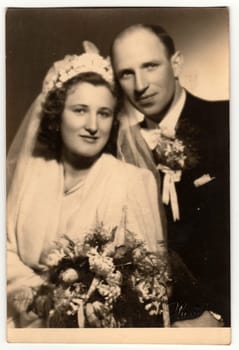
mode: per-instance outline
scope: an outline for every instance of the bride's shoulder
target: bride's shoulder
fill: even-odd
[[[143,178],[152,178],[153,176],[152,172],[148,169],[140,168],[134,165],[130,164],[118,159],[111,155],[107,154],[106,156],[105,154],[105,160],[108,164],[108,167],[110,167],[112,172],[117,172],[117,174],[123,177],[132,178]]]

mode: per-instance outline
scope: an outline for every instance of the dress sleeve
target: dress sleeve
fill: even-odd
[[[37,287],[43,283],[42,279],[39,275],[35,273],[33,269],[24,264],[20,258],[17,252],[16,239],[12,239],[8,234],[7,245],[7,317],[8,327],[13,328],[18,327],[22,327],[23,320],[27,321],[29,324],[36,319],[36,315],[32,313],[34,318],[30,318],[33,316],[28,315],[22,311],[20,316],[19,311],[16,310],[15,305],[16,301],[15,300],[17,293],[26,288],[26,287],[31,288]]]
[[[16,251],[12,250],[11,244],[8,244],[7,253],[7,291],[8,295],[12,294],[16,291],[24,287],[36,287],[42,284],[43,280],[38,274],[34,272],[34,270],[23,263],[19,257]]]
[[[157,185],[153,175],[149,170],[136,168],[134,175],[129,179],[128,188],[127,213],[127,224],[129,229],[133,232],[141,239],[145,241],[148,248],[151,251],[157,252],[164,246],[165,238],[162,223],[160,217],[158,202],[158,194]]]
[[[20,289],[26,287],[35,287],[42,284],[42,278],[29,266],[33,266],[30,264],[28,264],[22,260],[20,252],[19,239],[16,232],[17,231],[16,224],[16,207],[15,209],[13,198],[8,198],[7,207],[7,240],[6,244],[7,252],[7,292],[8,296],[13,294]],[[31,250],[30,245],[27,249]]]

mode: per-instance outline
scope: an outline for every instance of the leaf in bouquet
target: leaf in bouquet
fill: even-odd
[[[94,310],[95,315],[100,319],[102,319],[104,316],[106,312],[106,310],[105,305],[101,302],[97,300],[93,302],[92,301],[92,305]]]
[[[134,249],[138,244],[139,243],[135,236],[135,234],[127,229],[126,228],[125,237],[125,245],[130,249]]]
[[[53,292],[54,306],[56,309],[59,308],[67,308],[73,296],[73,291],[69,286],[66,288],[62,285],[58,285],[60,286],[56,286]]]
[[[102,321],[102,327],[107,328],[114,328],[119,327],[119,321],[118,323],[112,313],[109,313]]]
[[[135,234],[130,231],[126,229],[125,236],[125,241],[124,245],[119,245],[121,246],[116,247],[114,257],[115,262],[116,260],[116,264],[123,263],[130,263],[130,264],[134,263],[134,259],[133,257],[135,253],[135,249],[144,249],[144,244],[142,241],[135,238]]]
[[[23,287],[10,296],[11,302],[17,312],[20,313],[27,311],[33,300],[33,292],[32,288],[28,287]]]
[[[133,248],[132,255],[133,260],[135,263],[143,261],[145,258],[147,253],[146,249],[142,246],[139,245],[139,246],[134,249]]]
[[[111,237],[109,241],[112,242],[114,241],[116,232],[117,230],[117,226],[115,227],[111,230],[111,234],[110,235]]]
[[[89,253],[89,252],[92,253],[92,249],[95,248],[95,251],[99,253],[104,253],[104,255],[108,255],[109,256],[114,254],[114,243],[116,232],[118,228],[116,227],[110,230],[105,229],[104,226],[103,222],[97,222],[96,226],[92,229],[92,231],[86,234],[83,242],[84,250]]]
[[[71,258],[74,258],[75,254],[74,247],[75,249],[76,242],[69,237],[70,236],[64,235],[63,237],[67,240],[68,244],[63,248],[64,252],[66,255],[67,256]]]
[[[164,253],[164,252],[158,254],[147,252],[145,256],[137,261],[137,269],[142,276],[155,276],[159,275],[164,281],[166,278],[166,273],[169,277],[169,274],[167,274],[168,270],[168,262],[167,257]]]
[[[115,267],[114,264],[113,259],[110,257],[98,254],[97,255],[93,255],[89,256],[89,258],[90,270],[94,272],[97,276],[100,276],[105,278],[109,273],[113,272]]]
[[[126,255],[129,249],[128,248],[126,245],[121,245],[123,246],[119,246],[115,248],[114,260],[116,260],[120,259],[120,260],[125,257],[126,257]]]
[[[121,294],[121,288],[117,285],[109,285],[103,282],[98,285],[97,289],[99,293],[99,294],[103,296],[105,301],[105,307],[106,305],[108,309],[112,309],[113,305],[114,302],[118,299]]]
[[[106,255],[104,256],[114,257],[115,253],[116,246],[114,242],[107,242],[104,246],[102,254]]]
[[[64,257],[67,258],[74,258],[75,256],[75,247],[78,243],[78,241],[79,240],[75,241],[68,236],[69,235],[64,234],[59,240],[55,242],[56,246],[57,246],[59,251],[64,253]]]
[[[88,323],[90,327],[94,327],[99,328],[101,327],[101,322],[99,318],[97,317],[93,306],[92,303],[87,303],[85,306],[85,313],[87,320]]]
[[[84,284],[88,289],[95,275],[95,273],[91,271],[89,265],[87,261],[87,264],[83,265],[83,268],[81,265],[81,268],[78,268],[76,264],[76,266],[79,276],[79,281],[83,284]]]
[[[52,267],[48,272],[49,274],[48,281],[52,283],[57,285],[61,283],[61,273],[68,268],[70,268],[72,263],[69,259],[64,258],[59,262],[57,266]]]
[[[88,326],[92,327],[101,328],[110,328],[117,327],[119,326],[119,322],[117,322],[114,316],[111,308],[109,308],[101,302],[97,301],[94,301],[96,302],[86,304],[85,311],[88,324]]]
[[[77,321],[79,328],[84,328],[85,326],[85,318],[84,311],[83,300],[80,300],[79,304],[78,302],[77,320]]]
[[[53,296],[50,292],[50,294],[43,295],[39,295],[35,298],[34,303],[33,311],[40,317],[45,318],[47,317],[50,311],[54,306]]]
[[[77,258],[85,258],[87,255],[88,248],[87,250],[83,242],[76,242],[75,246],[74,247],[74,254],[77,260]]]
[[[47,322],[48,326],[48,328],[69,328],[69,319],[67,315],[56,309],[57,310],[52,311],[49,315]]]
[[[57,285],[61,283],[62,283],[62,273],[63,275],[65,271],[69,269],[75,269],[78,273],[78,266],[80,262],[81,264],[83,260],[86,260],[86,258],[82,259],[76,258],[65,257],[60,261],[59,261],[58,265],[53,267],[50,270],[49,268],[48,275],[49,273],[48,281]]]
[[[57,247],[53,247],[46,255],[43,255],[41,259],[42,259],[42,263],[49,269],[50,269],[58,265],[61,260],[62,260],[65,255],[62,249]]]
[[[55,246],[59,248],[57,249],[63,249],[67,247],[68,247],[69,243],[69,239],[67,235],[65,235],[61,236],[58,240],[55,241]]]
[[[87,300],[89,300],[93,294],[93,292],[94,294],[100,282],[100,279],[98,277],[94,277],[92,280],[86,295]]]
[[[65,238],[68,243],[65,247],[68,247],[73,248],[75,245],[75,241],[72,239],[66,234],[65,235],[64,233],[63,238]]]
[[[123,277],[121,272],[118,270],[115,271],[109,274],[106,278],[106,282],[111,285],[113,284],[120,285],[122,284]]]
[[[141,303],[142,302],[145,300],[148,300],[150,297],[150,290],[151,284],[150,286],[149,280],[142,280],[136,284],[135,288],[139,295]]]

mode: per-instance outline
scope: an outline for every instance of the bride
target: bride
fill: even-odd
[[[8,327],[42,327],[41,322],[33,312],[27,313],[27,306],[33,298],[33,289],[39,287],[43,282],[41,275],[45,255],[54,241],[63,234],[83,239],[84,232],[98,220],[109,228],[119,226],[124,208],[127,208],[127,228],[144,240],[148,249],[153,252],[163,249],[160,243],[165,239],[158,207],[156,184],[152,174],[147,170],[137,168],[114,158],[117,127],[116,113],[117,101],[111,66],[107,60],[102,57],[86,41],[85,46],[86,54],[67,56],[62,60],[53,64],[44,81],[42,91],[34,102],[22,123],[9,152],[7,164],[8,168],[7,229],[7,257]],[[116,233],[115,239],[117,244],[122,244],[123,236]]]

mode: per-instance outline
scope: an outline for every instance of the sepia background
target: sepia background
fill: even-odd
[[[162,25],[171,35],[175,40],[176,48],[184,53],[184,66],[181,78],[182,84],[193,93],[200,97],[212,100],[229,98],[229,21],[227,8],[168,8],[164,7],[150,8],[99,8],[36,8],[8,9],[6,17],[6,68],[7,144],[8,148],[22,119],[30,105],[40,91],[43,78],[54,61],[61,59],[67,54],[77,54],[82,52],[82,40],[91,40],[100,48],[103,55],[108,55],[110,44],[115,35],[125,27],[134,23],[150,23]]]

